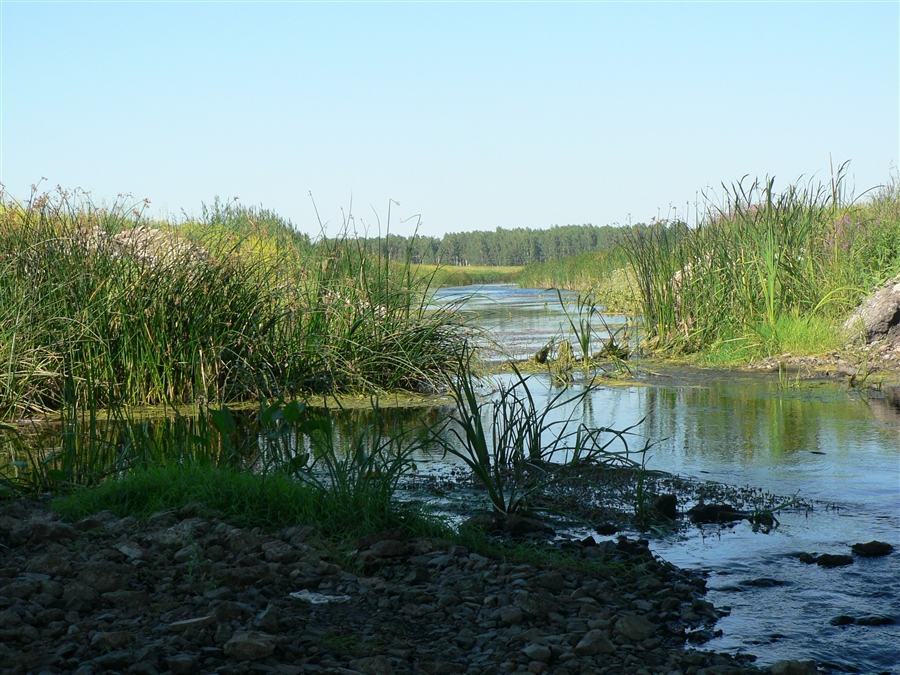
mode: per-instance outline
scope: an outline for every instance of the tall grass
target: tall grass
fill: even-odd
[[[22,205],[0,191],[0,416],[38,414],[62,408],[64,383],[71,382],[79,396],[89,380],[108,398],[99,405],[185,403],[206,400],[225,401],[310,391],[428,390],[455,368],[464,339],[464,327],[452,312],[426,309],[425,296],[431,277],[413,274],[409,261],[397,261],[352,239],[349,232],[314,245],[271,213],[217,202],[200,220],[174,224],[147,221],[141,208],[122,200],[109,207],[96,207],[85,193],[59,191],[52,194],[35,193]]]
[[[435,437],[446,453],[460,459],[469,467],[478,483],[485,489],[494,511],[500,515],[528,511],[530,497],[561,480],[564,468],[583,463],[635,467],[641,466],[631,456],[644,454],[648,446],[635,453],[629,449],[626,437],[631,428],[620,431],[604,427],[594,428],[575,421],[575,417],[596,385],[590,384],[575,393],[563,387],[542,408],[536,404],[527,379],[513,367],[515,377],[511,384],[501,384],[493,400],[482,400],[468,371],[461,370],[450,386],[455,402],[455,414],[448,424],[447,432]]]
[[[775,189],[774,179],[741,181],[726,188],[720,203],[707,199],[705,217],[695,229],[680,223],[659,223],[647,229],[633,231],[623,245],[638,285],[647,334],[652,345],[687,352],[701,350],[735,340],[750,354],[771,354],[790,348],[806,322],[820,330],[823,318],[835,325],[871,287],[900,270],[900,224],[897,181],[868,200],[854,203],[844,193],[845,164],[830,185],[797,182],[780,192]]]

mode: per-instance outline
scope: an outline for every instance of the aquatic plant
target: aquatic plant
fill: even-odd
[[[633,427],[620,431],[604,427],[592,428],[574,420],[580,406],[596,386],[590,383],[574,393],[566,388],[553,395],[543,408],[537,406],[526,377],[513,366],[514,378],[511,384],[501,383],[492,398],[486,400],[479,395],[470,372],[462,368],[449,386],[455,402],[455,414],[442,433],[434,436],[446,453],[462,460],[485,490],[494,510],[502,515],[527,511],[530,496],[563,479],[559,470],[583,463],[597,463],[609,466],[638,466],[631,454],[626,437]]]

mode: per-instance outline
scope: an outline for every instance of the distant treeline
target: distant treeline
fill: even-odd
[[[545,230],[525,228],[505,229],[499,227],[494,231],[484,231],[449,233],[440,238],[427,236],[406,237],[390,234],[385,238],[369,238],[367,244],[385,246],[388,254],[394,259],[411,255],[413,263],[455,265],[518,266],[544,262],[591,251],[607,250],[619,244],[626,228],[612,226],[584,225],[555,226]]]

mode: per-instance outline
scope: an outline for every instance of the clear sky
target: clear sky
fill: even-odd
[[[98,203],[126,192],[150,200],[154,213],[195,214],[216,195],[274,209],[307,233],[319,232],[310,192],[331,232],[351,205],[357,222],[374,226],[393,199],[391,231],[408,235],[415,214],[421,214],[423,234],[482,229],[646,221],[677,206],[680,216],[704,188],[750,176],[774,175],[779,186],[810,174],[828,181],[830,161],[851,160],[850,173],[857,192],[890,181],[900,150],[900,2],[828,3],[581,3],[19,2],[2,0],[0,181],[12,195],[27,198],[31,184],[85,188]]]

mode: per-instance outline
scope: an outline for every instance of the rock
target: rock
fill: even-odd
[[[172,633],[183,632],[189,629],[196,629],[215,624],[217,619],[211,615],[207,615],[205,616],[172,622],[168,625],[167,630]]]
[[[862,335],[867,343],[882,339],[900,336],[900,275],[889,280],[877,291],[863,302],[843,324],[843,331],[855,335]]]
[[[692,522],[698,524],[721,523],[731,522],[749,517],[747,513],[739,511],[733,506],[726,504],[699,504],[686,511]]]
[[[513,600],[514,604],[523,611],[542,619],[546,618],[551,612],[556,612],[558,608],[558,603],[547,594],[534,592],[520,591],[514,595]]]
[[[803,553],[798,556],[799,561],[805,564],[815,564],[817,560],[817,556],[809,553]]]
[[[836,554],[822,554],[816,558],[816,564],[822,567],[831,568],[854,564],[854,560],[850,555]]]
[[[395,529],[380,532],[365,536],[358,539],[355,544],[355,548],[360,551],[368,549],[372,547],[372,545],[382,541],[388,540],[403,541],[403,532],[401,528],[393,528]]]
[[[131,578],[133,571],[127,567],[110,562],[97,561],[86,564],[79,574],[82,582],[101,593],[122,590]]]
[[[653,635],[656,630],[656,626],[649,620],[645,617],[640,615],[626,615],[619,619],[615,624],[615,633],[633,641],[641,641],[646,639]]]
[[[383,655],[359,658],[350,661],[349,666],[352,669],[367,675],[392,675],[394,670],[387,658]]]
[[[870,616],[866,617],[857,618],[855,624],[863,626],[874,626],[893,625],[897,622],[892,617],[884,616]]]
[[[176,675],[192,675],[198,672],[198,663],[196,658],[188,654],[177,654],[166,659],[166,664],[171,671]]]
[[[656,498],[653,505],[654,509],[662,516],[670,520],[675,520],[678,514],[677,509],[677,496],[674,494],[663,494]]]
[[[594,629],[587,632],[579,642],[575,645],[575,653],[580,656],[588,656],[598,654],[607,654],[615,651],[616,647],[609,640],[604,632],[598,629]]]
[[[59,576],[66,577],[71,574],[71,566],[69,562],[56,553],[48,553],[46,554],[37,556],[29,560],[25,568],[27,572],[47,574],[51,577]]]
[[[879,557],[888,555],[894,551],[894,547],[885,542],[875,540],[865,543],[856,543],[851,547],[852,552],[862,557]]]
[[[857,620],[853,617],[848,615],[840,615],[832,618],[829,622],[830,625],[836,626],[853,625]]]
[[[129,650],[117,650],[101,655],[93,661],[102,668],[109,671],[116,671],[120,672],[132,664],[133,661],[132,654]]]
[[[769,669],[770,675],[817,675],[819,671],[814,661],[810,660],[805,661],[791,660],[783,660],[775,663]]]
[[[403,542],[393,539],[385,539],[372,544],[369,549],[377,558],[389,558],[400,557],[408,554],[409,549]]]
[[[502,623],[508,626],[517,625],[521,623],[523,619],[523,612],[519,607],[513,606],[507,606],[502,608],[501,609],[499,615]]]
[[[278,607],[270,604],[265,610],[259,613],[253,622],[253,628],[264,632],[273,634],[278,631],[278,624],[280,616],[280,611]]]
[[[123,631],[115,631],[111,632],[101,632],[96,634],[92,639],[90,643],[91,647],[106,651],[120,650],[135,640],[134,635],[129,632]]]
[[[551,649],[547,646],[542,644],[530,644],[522,649],[522,652],[531,660],[543,663],[549,663],[552,655]]]
[[[274,642],[271,636],[253,631],[236,631],[224,646],[225,654],[240,661],[264,659],[274,653]]]

